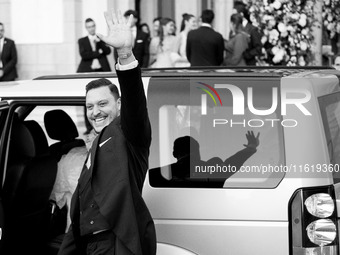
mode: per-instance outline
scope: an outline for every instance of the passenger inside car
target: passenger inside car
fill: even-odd
[[[96,136],[92,129],[85,136],[85,145],[83,140],[73,138],[76,130],[78,135],[78,132],[76,126],[70,117],[62,110],[53,110],[55,111],[50,111],[45,114],[45,124],[51,117],[49,116],[51,113],[61,115],[63,119],[69,120],[63,123],[68,123],[63,129],[59,130],[62,133],[68,130],[67,134],[63,135],[54,135],[59,137],[63,136],[68,137],[72,136],[72,139],[60,139],[61,141],[56,146],[54,151],[58,158],[60,154],[62,154],[58,164],[58,170],[55,183],[50,198],[55,202],[59,209],[63,208],[66,204],[67,212],[67,220],[65,232],[67,232],[71,222],[69,211],[71,202],[71,199],[77,185],[78,179],[87,156],[89,147],[90,148],[93,141]],[[58,131],[48,129],[49,134],[54,134]],[[52,127],[48,123],[45,128]],[[68,151],[67,151],[71,146],[75,146]]]
[[[55,156],[58,161],[60,160],[61,156],[69,152],[72,148],[77,147],[85,146],[83,139],[78,139],[79,133],[75,124],[70,116],[63,110],[59,109],[49,111],[44,114],[44,122],[47,133],[50,138],[59,141],[49,146],[50,148],[51,154]]]

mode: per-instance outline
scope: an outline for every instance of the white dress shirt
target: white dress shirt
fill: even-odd
[[[2,53],[5,40],[4,42],[4,38],[5,39],[3,36],[0,40],[0,68],[2,69],[3,68],[3,64],[1,60]]]
[[[120,71],[123,71],[132,69],[137,67],[138,66],[138,62],[139,61],[135,60],[132,62],[126,65],[123,65],[119,64],[119,57],[116,65],[116,69]]]

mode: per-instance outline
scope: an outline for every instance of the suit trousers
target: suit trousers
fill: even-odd
[[[111,230],[106,231],[96,234],[92,235],[88,235],[84,237],[81,237],[82,244],[83,246],[86,250],[85,254],[88,255],[114,255],[115,253],[115,244],[116,238],[114,234]]]

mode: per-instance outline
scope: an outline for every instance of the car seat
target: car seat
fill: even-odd
[[[9,142],[10,142],[3,197],[4,203],[6,221],[5,229],[8,231],[5,243],[6,250],[11,254],[43,254],[42,250],[47,240],[46,236],[49,219],[49,198],[55,181],[57,170],[57,161],[48,154],[48,146],[42,138],[43,133],[38,134],[39,130],[36,124],[29,123],[28,126],[35,126],[35,131],[31,132],[24,123],[15,118],[13,121]],[[31,135],[35,132],[35,136]]]
[[[57,110],[52,110],[45,113],[44,119],[45,126],[48,136],[52,139],[60,141],[50,145],[51,154],[55,156],[58,162],[63,155],[66,154],[73,148],[76,147],[85,146],[85,142],[81,139],[76,139],[79,135],[77,128],[75,124],[69,115],[64,111],[60,109],[55,109]]]

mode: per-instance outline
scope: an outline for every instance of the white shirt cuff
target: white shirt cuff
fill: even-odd
[[[138,66],[138,62],[139,61],[135,60],[129,64],[125,65],[123,65],[119,64],[119,57],[116,65],[116,70],[123,71],[133,69],[137,67]]]

